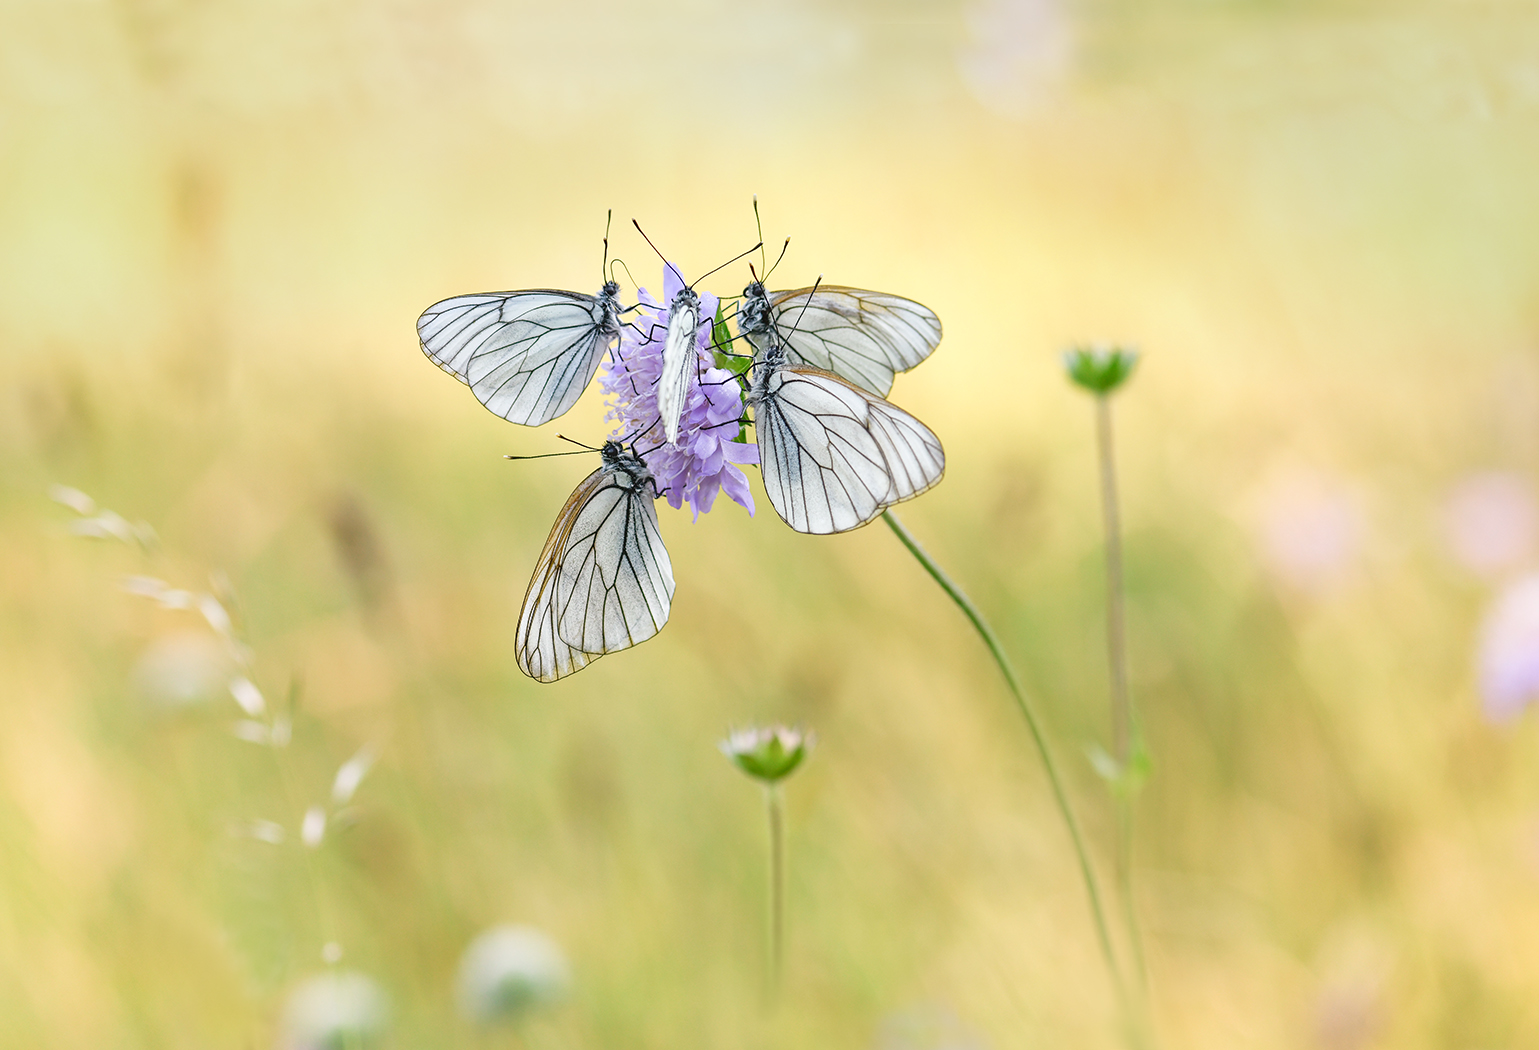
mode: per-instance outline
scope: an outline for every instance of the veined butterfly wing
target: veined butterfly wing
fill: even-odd
[[[423,350],[435,363],[461,380],[489,410],[511,422],[533,426],[547,422],[569,410],[592,379],[604,355],[621,330],[617,283],[608,282],[597,296],[551,289],[460,295],[432,305],[419,317],[418,330]]]
[[[931,488],[941,480],[945,467],[944,450],[938,437],[918,419],[882,398],[860,391],[867,399],[871,412],[869,428],[887,462],[894,489],[889,495],[888,505],[911,499]]]
[[[516,637],[516,659],[523,673],[543,682],[552,682],[578,670],[602,655],[632,646],[655,635],[667,621],[675,586],[670,560],[660,535],[655,508],[655,481],[638,458],[612,441],[603,447],[603,464],[579,484],[558,515],[539,558],[521,609]]]
[[[944,452],[937,437],[915,417],[838,376],[822,370],[786,364],[783,351],[773,350],[758,357],[750,395],[763,480],[772,505],[789,526],[804,533],[823,534],[847,531],[870,522],[887,507],[922,493],[939,481],[944,469]]]
[[[701,323],[699,295],[687,286],[675,296],[669,307],[669,319],[657,395],[658,409],[667,442],[674,445],[678,440],[680,424],[689,388],[689,382],[698,367],[697,336]]]
[[[896,295],[843,286],[823,285],[787,291],[768,291],[757,281],[746,287],[738,318],[740,330],[759,351],[775,340],[785,347],[790,364],[804,364],[833,373],[884,398],[891,390],[896,373],[913,368],[936,350],[943,333],[938,315],[921,304]]]

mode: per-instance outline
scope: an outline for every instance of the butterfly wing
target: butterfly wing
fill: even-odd
[[[511,422],[534,426],[548,421],[568,411],[592,379],[604,354],[618,333],[599,298],[565,290],[536,290],[456,296],[433,305],[419,317],[418,330],[424,352],[438,365],[466,383],[485,407]]]
[[[870,429],[871,409],[868,397],[837,376],[817,370],[785,366],[772,370],[755,400],[755,429],[764,484],[772,505],[789,526],[802,533],[825,534],[847,531],[873,520],[893,499],[893,484],[880,443]]]
[[[598,490],[577,513],[568,537],[564,566],[557,583],[557,633],[572,648],[591,654],[610,653],[652,638],[666,624],[675,587],[671,563],[660,534],[651,485],[623,485],[618,482]]]
[[[602,655],[634,645],[656,634],[667,620],[675,587],[670,561],[659,532],[650,485],[636,486],[625,473],[602,467],[582,481],[561,510],[539,558],[521,609],[516,638],[516,660],[524,673],[542,682],[552,682],[580,669]]]
[[[871,413],[869,428],[886,460],[893,487],[887,501],[888,505],[910,499],[928,490],[941,480],[945,467],[944,451],[938,437],[914,416],[881,398],[867,395]]]
[[[769,292],[770,317],[791,362],[809,365],[835,374],[871,392],[884,397],[890,392],[896,373],[913,368],[935,350],[943,335],[938,315],[921,304],[895,295],[841,286],[820,285],[814,288]]]

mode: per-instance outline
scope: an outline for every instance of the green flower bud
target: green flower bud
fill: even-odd
[[[1104,396],[1114,391],[1129,377],[1139,357],[1136,351],[1100,345],[1094,345],[1089,347],[1076,347],[1065,353],[1063,358],[1066,371],[1073,382],[1092,393]]]
[[[776,725],[762,728],[752,727],[733,731],[726,740],[720,742],[719,747],[723,754],[748,775],[767,784],[774,784],[787,776],[799,766],[815,741],[814,735],[799,730]]]

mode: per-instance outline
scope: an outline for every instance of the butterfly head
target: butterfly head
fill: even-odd
[[[627,450],[621,442],[614,440],[607,440],[601,451],[602,459],[605,469],[628,481],[625,487],[638,488],[649,481],[655,483],[651,472],[634,449]]]
[[[762,282],[755,280],[745,287],[742,301],[738,313],[739,330],[747,334],[757,334],[767,331],[769,327],[769,307],[767,293]]]

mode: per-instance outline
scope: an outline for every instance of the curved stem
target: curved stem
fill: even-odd
[[[979,635],[998,666],[1031,734],[1076,853],[1101,949],[1126,1019],[1131,1025],[1132,1017],[1126,989],[1114,953],[1108,926],[1090,858],[1080,829],[1039,722],[1012,666],[992,629],[972,602],[927,553],[913,536],[891,512],[887,511],[882,516],[903,544],[962,611]]]

